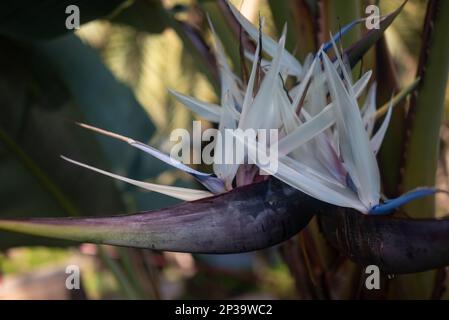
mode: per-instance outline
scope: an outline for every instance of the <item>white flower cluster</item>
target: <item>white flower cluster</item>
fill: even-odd
[[[221,101],[219,105],[204,102],[177,92],[170,91],[181,102],[204,119],[217,123],[220,132],[229,129],[276,129],[280,134],[275,146],[279,154],[277,171],[269,173],[291,186],[315,198],[335,205],[353,208],[363,213],[367,213],[380,202],[380,177],[376,157],[386,131],[391,115],[391,107],[377,132],[373,135],[376,110],[376,88],[374,83],[369,89],[361,107],[358,101],[370,81],[371,72],[367,72],[353,83],[350,69],[333,41],[319,50],[315,55],[310,54],[303,65],[284,49],[286,27],[277,43],[265,34],[259,35],[259,29],[252,25],[236,8],[229,4],[234,15],[244,30],[258,44],[255,53],[246,55],[252,62],[251,74],[246,84],[232,72],[222,45],[211,24],[221,83]],[[191,174],[211,192],[145,183],[119,176],[66,158],[71,162],[141,187],[185,200],[194,200],[229,190],[246,172],[238,169],[245,165],[216,163],[213,167],[216,177],[196,171],[148,146],[128,138],[83,125],[91,129],[119,138],[144,151]],[[327,53],[327,49],[333,49],[335,58],[331,59]],[[295,85],[286,90],[289,78]],[[244,179],[244,183],[250,183],[254,175]],[[261,50],[270,60],[261,59]],[[247,145],[250,149],[257,146]]]

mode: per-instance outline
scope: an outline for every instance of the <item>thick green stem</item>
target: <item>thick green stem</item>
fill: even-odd
[[[412,99],[407,121],[408,128],[402,187],[403,192],[410,190],[419,186],[434,186],[438,159],[440,128],[443,118],[444,102],[449,66],[449,38],[446,33],[449,28],[449,1],[433,0],[429,2],[424,29],[422,51],[417,75],[422,79],[419,86]],[[406,206],[406,212],[413,217],[422,217],[423,213],[434,215],[435,210],[434,197],[429,197],[414,202]]]

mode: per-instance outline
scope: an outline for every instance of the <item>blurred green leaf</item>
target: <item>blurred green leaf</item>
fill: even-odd
[[[219,92],[218,75],[215,59],[211,51],[209,46],[205,41],[200,31],[187,22],[176,20],[175,15],[179,7],[176,6],[171,10],[166,9],[159,1],[136,1],[120,13],[114,20],[117,22],[126,21],[126,24],[133,27],[137,30],[148,33],[153,33],[160,29],[159,23],[164,27],[168,26],[173,29],[181,40],[185,49],[192,58],[200,72],[204,74],[214,88],[216,92]],[[150,19],[146,17],[154,17],[156,12],[157,19]]]
[[[104,163],[98,144],[85,133],[76,128],[67,119],[82,118],[81,113],[68,102],[68,93],[53,76],[48,75],[45,88],[33,72],[32,64],[23,49],[4,39],[0,39],[0,67],[2,71],[0,78],[0,104],[2,105],[0,121],[0,174],[2,181],[0,188],[0,216],[37,216],[41,215],[60,216],[69,214],[75,209],[67,202],[74,203],[79,211],[88,214],[98,214],[122,211],[123,207],[120,196],[112,182],[100,179],[88,173],[76,170],[59,159],[59,154],[70,152],[73,156],[85,157],[88,161]],[[0,248],[4,248],[26,244],[62,244],[53,240],[47,240],[15,234],[0,233]],[[101,191],[102,196],[96,195],[92,190]]]
[[[94,49],[82,42],[79,38],[72,34],[33,45],[33,56],[37,67],[43,69],[47,68],[55,72],[67,87],[76,103],[85,116],[87,123],[143,141],[148,141],[155,129],[147,114],[137,100],[129,87],[119,82],[105,66]],[[111,139],[96,137],[99,141],[113,170],[128,173],[132,167],[137,177],[152,176],[160,172],[160,168],[155,167],[153,163],[146,164],[146,161],[139,161],[145,155],[124,144],[115,142]],[[134,169],[137,164],[138,169]]]
[[[111,22],[122,24],[129,25],[139,30],[144,30],[151,33],[159,33],[165,30],[169,25],[165,16],[165,9],[159,0],[141,1],[143,0],[134,0],[132,4],[122,9],[119,14],[118,14],[111,19]]]

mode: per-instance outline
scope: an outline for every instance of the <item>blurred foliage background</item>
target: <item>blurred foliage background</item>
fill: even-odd
[[[182,186],[195,184],[188,177],[121,143],[86,132],[74,125],[74,121],[82,121],[144,141],[164,151],[170,148],[169,133],[176,128],[190,129],[195,116],[168,94],[168,87],[209,102],[217,102],[217,74],[209,47],[211,39],[205,20],[205,11],[210,15],[237,73],[240,69],[239,39],[222,1],[154,0],[116,1],[11,1],[0,3],[0,216],[66,216],[115,214],[167,207],[176,201],[160,194],[144,192],[66,163],[59,158],[60,154],[137,179]],[[356,266],[346,260],[331,267],[326,272],[308,269],[304,261],[325,258],[309,257],[297,238],[280,248],[273,248],[254,253],[224,256],[209,256],[159,252],[79,244],[16,234],[0,231],[0,299],[17,298],[246,298],[333,298],[366,297],[357,289],[363,278]],[[275,37],[286,20],[289,29],[287,45],[301,60],[328,37],[328,31],[337,32],[342,25],[364,14],[363,8],[373,1],[303,0],[299,1],[239,0],[232,1],[248,19],[257,24],[259,14],[266,18],[265,32]],[[375,68],[380,85],[378,101],[381,106],[397,90],[411,83],[415,78],[422,46],[421,39],[427,0],[410,0],[377,47],[364,57],[364,68]],[[390,290],[373,297],[432,297],[425,274],[404,280],[400,277],[391,280]],[[438,186],[448,189],[449,94],[446,90],[445,113],[441,133],[437,180]],[[391,185],[384,185],[384,190],[392,194],[397,192],[399,168],[394,166],[395,158],[382,149],[380,163],[391,176],[383,178]],[[65,265],[80,264],[83,290],[72,292],[65,289]],[[73,33],[65,29],[65,6],[75,2],[80,6],[82,28]],[[317,237],[316,225],[312,225],[305,237],[312,238],[320,256],[327,256]],[[382,14],[394,11],[403,1],[379,0]],[[437,214],[447,214],[448,203],[445,197],[437,197]],[[357,27],[345,39],[344,46],[359,38],[364,31]],[[320,286],[316,274],[332,283],[332,290],[325,292]],[[211,125],[203,120],[203,129]],[[388,54],[380,59],[382,49]]]

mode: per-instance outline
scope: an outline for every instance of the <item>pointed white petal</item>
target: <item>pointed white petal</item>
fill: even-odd
[[[187,201],[192,201],[208,197],[213,196],[213,194],[207,191],[176,187],[149,183],[127,178],[86,164],[73,160],[62,155],[61,158],[69,162],[96,172],[139,187],[147,190],[156,192],[170,196],[179,199]]]
[[[258,43],[256,49],[255,53],[255,57],[253,61],[251,72],[248,82],[242,106],[241,118],[240,119],[241,123],[244,123],[248,113],[253,101],[253,96],[255,77],[256,77],[258,65],[257,64],[257,58],[259,54],[260,48],[260,43]],[[239,124],[239,129],[241,126],[239,122]]]
[[[354,194],[350,193],[349,189],[343,188],[337,188],[327,185],[325,181],[321,181],[307,173],[298,171],[289,167],[280,160],[278,170],[273,175],[280,180],[301,191],[315,198],[325,202],[339,206],[353,208],[364,213],[367,210]]]
[[[377,85],[373,84],[368,92],[363,109],[362,107],[361,112],[364,124],[369,137],[373,136],[372,135],[373,130],[375,122],[376,102],[376,86]]]
[[[224,95],[223,104],[223,108],[218,128],[221,138],[216,141],[215,148],[213,169],[218,178],[225,182],[227,189],[232,189],[232,182],[238,169],[238,165],[234,159],[233,144],[234,138],[231,136],[226,134],[226,129],[234,129],[238,126],[229,109],[233,108],[230,93],[226,92]],[[231,150],[228,149],[230,145]]]
[[[336,60],[334,65],[336,69],[340,71],[343,75],[343,79],[341,79],[348,91],[351,96],[354,96],[352,77],[351,69],[350,69],[349,65],[344,63],[340,52],[336,44],[332,35],[333,34],[330,34],[334,52],[337,59]]]
[[[228,0],[227,2],[233,14],[242,27],[248,34],[253,40],[257,42],[259,37],[259,30],[248,20],[240,13],[238,9],[233,6]],[[289,74],[299,77],[301,77],[302,73],[302,67],[300,63],[289,53],[285,50],[283,50],[283,57],[281,63],[283,67],[282,69],[288,70]],[[266,35],[262,35],[262,50],[274,58],[275,57],[278,45],[275,41]]]
[[[328,90],[326,85],[325,76],[320,66],[314,65],[313,73],[302,108],[306,111],[312,116],[316,115],[327,106],[327,92]]]
[[[275,105],[277,105],[279,109],[280,115],[281,120],[283,128],[286,134],[288,134],[295,130],[301,122],[299,118],[294,111],[283,87],[281,79],[277,81],[278,88],[276,92],[276,99]]]
[[[380,175],[376,160],[371,148],[368,136],[364,127],[357,102],[354,96],[348,92],[336,69],[325,53],[323,58],[325,69],[328,79],[329,88],[333,102],[336,106],[337,126],[340,138],[340,146],[345,166],[348,170],[352,179],[356,185],[359,196],[365,206],[370,207],[377,204],[380,198]],[[351,86],[348,90],[353,91]]]
[[[327,171],[317,170],[311,167],[306,165],[299,160],[293,158],[289,156],[284,156],[280,158],[281,162],[290,167],[290,168],[302,173],[306,173],[317,180],[327,185],[331,185],[337,188],[342,190],[347,188],[345,184],[343,184],[339,181],[330,176]]]
[[[355,97],[358,98],[366,87],[369,82],[370,78],[371,78],[372,72],[370,69],[369,71],[365,72],[361,78],[354,84],[353,89]]]
[[[332,105],[328,105],[325,109],[316,116],[312,118],[296,128],[293,132],[286,136],[281,139],[278,145],[280,155],[286,155],[300,146],[309,141],[328,128],[334,123],[335,119],[333,110]]]
[[[261,168],[285,183],[315,198],[338,206],[349,207],[356,209],[362,212],[368,211],[359,200],[356,195],[347,188],[330,183],[326,180],[321,179],[320,175],[315,174],[306,166],[301,166],[301,162],[296,162],[295,168],[291,168],[287,163],[292,160],[287,160],[288,157],[283,157],[278,159],[278,165],[276,170],[270,170],[267,166],[262,166]],[[251,158],[253,154],[257,154],[257,148],[262,147],[251,141],[244,141],[240,136],[236,136],[236,140],[240,143],[245,144],[248,149],[248,154]],[[252,158],[250,159],[259,166],[258,159]]]
[[[221,86],[221,97],[222,101],[221,103],[223,106],[223,97],[226,92],[230,92],[233,98],[236,99],[238,104],[241,105],[242,103],[242,98],[241,93],[238,86],[239,79],[232,71],[227,59],[225,51],[221,42],[214,28],[209,16],[207,16],[213,38],[214,39],[217,62],[220,74]]]
[[[297,108],[304,94],[308,84],[315,70],[315,66],[317,61],[318,61],[318,58],[316,58],[315,58],[312,63],[306,74],[301,82],[298,86],[298,88],[294,97],[293,98],[293,99],[292,105],[295,111]],[[317,57],[320,55],[318,54],[317,53]]]
[[[172,166],[185,172],[190,174],[194,177],[200,182],[207,188],[211,191],[215,193],[220,193],[225,191],[223,184],[218,178],[214,177],[210,174],[201,172],[191,168],[181,162],[150,146],[143,143],[124,136],[82,123],[77,123],[82,127],[107,136],[123,141],[138,149],[139,149]]]
[[[285,28],[282,36],[281,36],[276,53],[269,70],[265,75],[258,92],[254,99],[253,104],[249,109],[247,116],[239,124],[240,128],[245,129],[251,128],[256,129],[263,129],[278,128],[280,124],[280,118],[279,111],[273,103],[276,89],[276,82],[279,77],[279,73],[280,63],[285,42]]]
[[[215,122],[215,123],[219,121],[221,111],[220,110],[221,108],[217,105],[201,101],[195,98],[188,96],[182,94],[173,90],[169,89],[169,92],[178,100],[192,111],[208,121]]]
[[[374,154],[377,155],[382,143],[388,127],[389,123],[391,119],[392,111],[393,107],[392,109],[391,103],[390,106],[384,120],[382,124],[376,133],[372,138],[370,142],[371,142],[371,147],[372,149]]]

